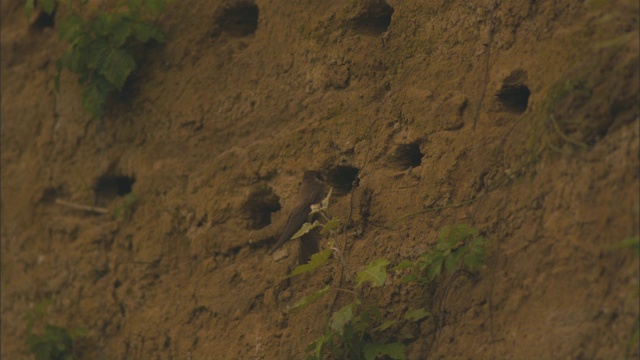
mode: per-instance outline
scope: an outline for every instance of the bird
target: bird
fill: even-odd
[[[285,227],[277,242],[268,254],[272,254],[288,241],[295,233],[299,231],[304,223],[308,221],[308,217],[311,211],[311,205],[319,204],[325,196],[326,186],[321,173],[317,171],[309,170],[304,172],[301,184],[298,192],[294,199],[294,206],[290,213]],[[301,237],[300,262],[302,263],[307,262],[309,257],[318,250],[316,234],[309,233]]]

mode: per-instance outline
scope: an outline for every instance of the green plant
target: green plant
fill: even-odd
[[[324,333],[306,349],[312,353],[306,359],[323,359],[327,357],[337,359],[363,359],[372,360],[383,354],[393,359],[406,359],[405,346],[402,342],[393,340],[401,340],[399,336],[391,336],[386,330],[395,325],[396,321],[385,321],[378,307],[374,305],[365,306],[360,299],[356,299],[333,314],[326,326]],[[428,313],[423,311],[426,317]]]
[[[160,28],[152,24],[150,19],[165,9],[169,0],[119,0],[112,11],[99,11],[84,17],[80,15],[87,12],[87,0],[70,0],[63,2],[59,0],[44,0],[40,2],[44,12],[52,14],[57,6],[65,4],[70,14],[60,23],[59,30],[60,39],[69,43],[69,48],[56,63],[58,71],[55,78],[55,87],[58,92],[61,71],[65,68],[77,74],[80,82],[84,87],[81,96],[83,107],[95,118],[101,116],[110,95],[121,91],[135,69],[142,53],[142,46],[152,40],[162,44],[165,40],[165,34]],[[29,15],[34,6],[34,0],[27,0],[24,11]]]
[[[626,347],[624,359],[631,359],[633,348],[636,347],[640,339],[640,314],[638,314],[633,324]],[[629,250],[634,252],[636,256],[640,256],[640,236],[630,236],[610,246],[610,248],[618,250]],[[636,283],[633,290],[630,293],[630,297],[634,303],[637,303],[638,294],[640,293]]]
[[[614,249],[618,249],[629,248],[635,251],[636,255],[640,256],[640,236],[630,236],[617,243],[610,246]]]
[[[126,221],[128,221],[132,214],[137,200],[136,196],[132,192],[123,197],[120,205],[113,210],[112,216],[116,219],[123,219]]]
[[[387,267],[391,264],[385,259],[379,259],[370,263],[362,270],[357,273],[352,283],[353,289],[332,289],[329,285],[301,299],[290,308],[288,312],[295,312],[313,303],[331,291],[344,291],[354,295],[354,299],[333,314],[327,322],[324,333],[307,348],[309,360],[330,358],[337,359],[363,359],[372,360],[382,355],[395,359],[406,359],[405,346],[401,341],[410,336],[398,335],[388,330],[397,324],[400,319],[386,320],[379,308],[374,304],[368,303],[357,291],[367,282],[373,287],[383,287],[387,277]],[[311,211],[320,214],[320,219],[312,224],[306,223],[294,237],[298,237],[315,228],[321,228],[320,233],[328,235],[332,238],[328,247],[313,256],[308,263],[297,267],[293,270],[290,276],[296,276],[316,269],[329,261],[331,254],[335,253],[346,268],[346,263],[340,251],[334,246],[336,232],[340,223],[339,219],[330,217],[326,214],[331,190],[320,206]],[[404,316],[405,321],[419,321],[430,315],[425,309],[408,310]]]
[[[310,360],[330,358],[335,359],[360,359],[373,360],[382,355],[399,360],[406,359],[405,346],[401,341],[412,337],[406,334],[398,334],[389,330],[398,323],[401,319],[386,320],[379,308],[375,305],[367,303],[356,291],[365,283],[369,283],[373,287],[380,287],[384,286],[387,276],[386,270],[390,263],[385,259],[379,259],[370,263],[362,270],[357,273],[353,290],[335,289],[348,292],[354,295],[354,300],[332,314],[325,327],[324,333],[305,349],[310,353],[306,359]],[[313,293],[297,302],[289,311],[297,311],[315,301],[326,294],[331,290],[330,285]],[[408,310],[403,317],[406,321],[420,321],[430,315],[424,308]]]
[[[324,359],[360,359],[373,360],[380,356],[396,359],[406,359],[404,340],[411,339],[411,335],[397,331],[399,325],[408,322],[417,322],[432,316],[426,308],[409,309],[401,317],[390,315],[384,316],[379,307],[365,300],[360,291],[365,283],[374,288],[384,287],[387,279],[387,272],[390,262],[385,259],[377,259],[357,272],[350,289],[334,288],[328,285],[302,298],[291,307],[288,312],[297,312],[315,302],[331,291],[345,292],[353,295],[353,300],[331,315],[326,324],[323,334],[307,347],[307,360]],[[477,230],[465,224],[445,227],[441,232],[434,250],[419,257],[416,261],[404,260],[394,267],[395,270],[407,270],[411,273],[403,278],[403,282],[431,283],[444,270],[453,273],[461,270],[473,271],[484,265],[485,245],[485,238],[479,235]],[[329,246],[318,253],[313,255],[308,263],[295,268],[288,277],[300,275],[314,270],[327,263],[333,252],[346,269],[346,262],[339,249],[334,246],[340,221],[327,215],[330,193],[312,212],[320,214],[320,219],[311,224],[307,222],[293,238],[297,238],[316,228],[321,228],[320,233],[330,236]]]
[[[26,344],[30,353],[35,356],[35,360],[73,360],[78,358],[74,351],[74,343],[77,338],[86,336],[86,332],[81,329],[69,330],[65,328],[46,323],[43,320],[47,313],[46,308],[50,302],[44,301],[36,305],[25,317],[27,324]],[[34,326],[39,325],[39,333],[34,333]]]
[[[453,226],[448,226],[442,229],[439,235],[437,244],[434,250],[425,254],[421,255],[417,261],[403,260],[393,269],[398,270],[408,269],[412,272],[403,278],[403,282],[410,282],[415,281],[425,284],[431,282],[445,270],[451,274],[459,270],[473,271],[478,269],[484,264],[485,248],[486,239],[478,234],[477,230],[465,224]]]
[[[40,0],[38,1],[41,7],[44,12],[50,15],[52,15],[54,10],[55,10],[57,0]],[[24,9],[25,15],[28,19],[29,18],[35,7],[35,0],[26,0]]]

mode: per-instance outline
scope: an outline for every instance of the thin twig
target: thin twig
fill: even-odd
[[[344,271],[344,270],[348,270],[348,267],[345,259],[343,255],[337,245],[331,248],[339,259],[343,266],[343,271],[341,274],[341,278]],[[349,275],[347,275],[349,281],[353,280],[351,279],[353,278]]]
[[[72,208],[78,210],[96,213],[99,214],[105,214],[109,211],[107,209],[98,207],[91,206],[79,204],[74,203],[59,199],[55,199],[57,204]]]
[[[566,135],[560,128],[558,124],[553,115],[554,114],[550,114],[549,117],[554,127],[554,128],[561,138],[570,143],[577,146],[585,149],[588,148],[588,145],[582,142],[573,139]]]
[[[492,270],[488,300],[489,312],[489,326],[492,349],[493,355],[492,360],[497,358],[496,344],[494,328],[494,324],[493,295],[495,280],[495,270]]]

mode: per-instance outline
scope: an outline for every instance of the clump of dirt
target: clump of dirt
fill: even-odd
[[[328,296],[296,315],[283,312],[300,298],[328,284],[340,285],[340,262],[303,277],[286,278],[297,259],[294,241],[285,246],[284,260],[266,255],[288,214],[304,170],[320,170],[335,191],[329,210],[346,225],[339,244],[351,273],[380,256],[396,263],[429,252],[443,226],[467,223],[488,238],[486,266],[473,277],[461,277],[432,291],[404,285],[393,275],[380,291],[363,290],[366,298],[390,313],[426,306],[433,315],[411,329],[413,338],[406,341],[408,358],[637,358],[639,264],[636,252],[616,245],[639,234],[638,4],[634,1],[487,1],[407,2],[378,0],[305,2],[209,1],[174,2],[159,23],[169,35],[166,46],[149,50],[145,63],[138,68],[127,101],[115,100],[104,119],[92,120],[80,106],[80,86],[73,74],[63,73],[60,94],[54,91],[55,60],[65,50],[56,33],[61,15],[24,17],[21,1],[2,1],[2,167],[1,358],[27,357],[24,316],[40,301],[51,299],[47,321],[68,328],[86,328],[87,336],[78,342],[80,358],[180,358],[265,359],[304,358],[306,346],[322,333],[336,296]],[[337,306],[351,300],[341,293]]]

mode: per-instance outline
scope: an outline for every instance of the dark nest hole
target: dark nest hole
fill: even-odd
[[[378,36],[386,32],[391,23],[392,14],[394,13],[394,9],[383,0],[369,0],[366,4],[364,10],[358,15],[349,21],[349,27],[358,33],[366,35]]]
[[[528,106],[528,103],[531,93],[530,89],[526,85],[527,75],[526,71],[520,69],[512,72],[508,77],[504,79],[503,84],[501,88],[496,95],[498,100],[507,111],[517,114],[521,114],[525,112]]]
[[[41,10],[36,18],[31,25],[31,29],[41,31],[46,28],[54,28],[55,22],[56,8],[49,14],[46,12]]]
[[[105,206],[115,199],[126,195],[132,192],[132,187],[136,180],[134,177],[123,176],[103,175],[96,182],[94,188],[97,206]]]
[[[39,202],[42,203],[51,203],[55,202],[58,197],[62,194],[62,187],[47,187],[43,192],[40,198]]]
[[[215,37],[221,33],[227,33],[232,36],[238,37],[242,37],[254,34],[257,29],[259,14],[259,9],[256,4],[251,1],[238,1],[222,9],[216,19],[216,29],[213,34]]]
[[[338,165],[328,169],[326,172],[326,181],[334,190],[334,194],[339,196],[344,195],[350,192],[357,184],[358,174],[360,170],[355,167],[347,165]]]
[[[248,221],[248,229],[258,230],[271,224],[271,214],[280,210],[281,206],[279,197],[275,194],[271,188],[267,186],[259,186],[250,193],[242,206],[242,211],[245,217]]]
[[[509,111],[517,114],[521,114],[525,112],[528,106],[528,101],[531,93],[528,87],[524,85],[519,85],[517,86],[509,86],[503,87],[497,95],[498,98],[501,104]]]
[[[404,169],[417,167],[421,165],[424,154],[420,151],[420,147],[418,142],[412,142],[414,143],[398,144],[391,157],[391,161],[394,166],[400,169]]]

